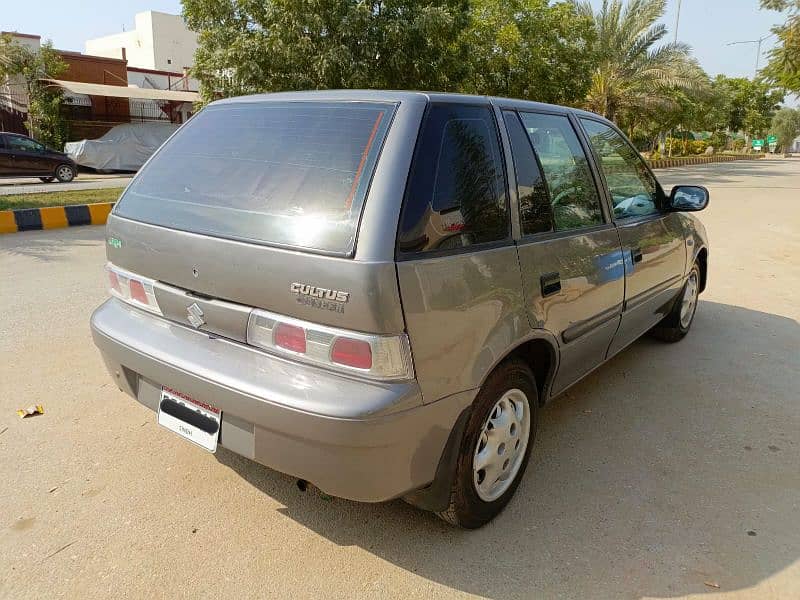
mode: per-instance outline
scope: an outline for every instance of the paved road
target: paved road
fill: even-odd
[[[217,597],[442,598],[476,596],[491,598],[669,598],[708,594],[716,598],[800,598],[800,392],[800,159],[708,166],[660,173],[666,182],[703,182],[712,189],[712,205],[702,216],[711,237],[711,277],[690,336],[676,346],[643,339],[545,409],[531,463],[514,501],[495,522],[476,532],[461,532],[400,502],[367,506],[298,491],[293,480],[221,450],[213,457],[156,426],[153,414],[115,390],[90,340],[87,323],[90,310],[104,299],[102,229],[82,228],[0,235],[0,598]],[[13,410],[34,402],[44,404],[46,415],[19,421]]]
[[[6,195],[32,193],[53,192],[72,190],[99,189],[122,187],[127,185],[133,174],[111,174],[107,175],[94,173],[81,173],[74,181],[69,183],[61,183],[55,182],[43,183],[37,178],[0,178],[0,196]]]

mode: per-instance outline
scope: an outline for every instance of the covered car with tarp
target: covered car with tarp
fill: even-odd
[[[154,122],[128,123],[115,126],[99,139],[70,142],[65,145],[65,151],[78,165],[101,171],[137,171],[146,161],[179,126],[175,124]]]

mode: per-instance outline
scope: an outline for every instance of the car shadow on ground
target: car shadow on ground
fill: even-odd
[[[79,246],[96,246],[104,242],[105,234],[105,226],[83,225],[49,230],[27,231],[5,234],[0,234],[0,259],[5,255],[27,256],[45,262],[66,261],[70,260],[69,249]]]
[[[794,319],[712,302],[701,302],[692,332],[680,343],[671,345],[644,338],[545,408],[531,462],[514,499],[496,520],[476,532],[459,531],[400,501],[374,505],[331,499],[313,488],[302,494],[294,480],[221,449],[216,457],[264,493],[283,504],[282,513],[340,546],[357,546],[412,573],[456,590],[493,598],[537,597],[634,598],[736,590],[753,586],[794,564],[800,555],[800,522],[797,517],[800,412],[797,375],[800,371],[800,327]]]

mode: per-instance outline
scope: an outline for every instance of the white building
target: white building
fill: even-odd
[[[197,34],[189,30],[181,16],[152,11],[135,14],[135,29],[86,41],[85,46],[86,54],[106,57],[127,59],[129,66],[139,68],[182,73],[184,69],[192,66],[197,45]]]

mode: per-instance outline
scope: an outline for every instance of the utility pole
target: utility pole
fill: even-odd
[[[675,23],[674,34],[674,42],[677,43],[678,37],[678,33],[680,17],[681,6],[682,0],[677,0],[677,7]]]
[[[757,44],[757,52],[755,64],[755,70],[754,77],[757,77],[760,60],[761,52],[762,45],[764,41],[771,37],[773,34],[771,33],[756,40],[737,41],[726,44],[728,46],[738,45],[743,44]]]

